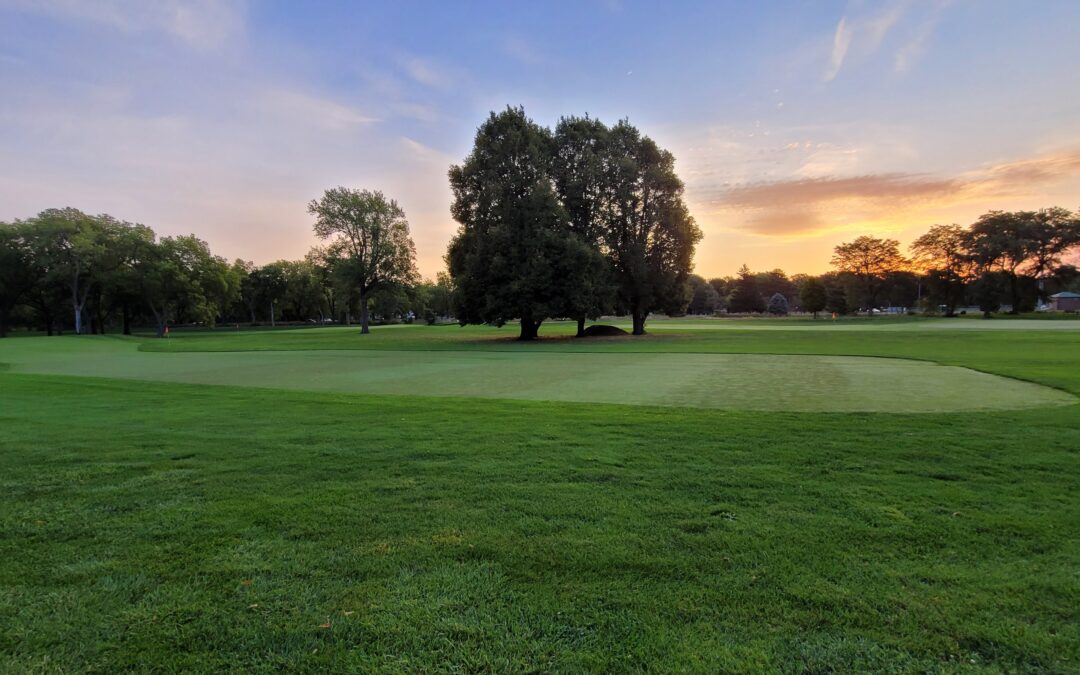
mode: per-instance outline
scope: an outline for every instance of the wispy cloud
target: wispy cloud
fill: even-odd
[[[503,38],[502,45],[503,52],[508,56],[526,65],[535,66],[549,65],[554,60],[545,54],[529,41],[518,35],[508,35]]]
[[[0,0],[0,7],[46,14],[66,20],[95,22],[127,33],[159,32],[171,35],[192,47],[205,50],[218,48],[243,31],[247,4],[241,0],[97,0],[90,2],[79,0]]]
[[[894,0],[875,13],[858,16],[843,15],[838,22],[834,32],[829,61],[823,77],[826,82],[834,80],[842,69],[846,61],[854,54],[864,58],[873,54],[880,48],[886,37],[897,25],[907,10],[909,3],[905,0]]]
[[[906,73],[912,68],[914,63],[922,57],[928,43],[936,30],[941,18],[943,10],[949,5],[951,0],[939,0],[938,2],[932,3],[928,14],[913,30],[906,41],[897,49],[894,59],[894,70],[898,73]]]
[[[375,123],[379,120],[355,108],[327,98],[292,89],[273,87],[265,89],[261,94],[261,99],[271,111],[304,124],[309,124],[332,130],[341,130]]]
[[[407,56],[400,60],[401,67],[409,77],[416,82],[429,87],[445,90],[450,88],[454,85],[456,78],[446,69],[429,60],[413,56]]]
[[[845,59],[852,40],[852,30],[848,27],[846,17],[841,17],[835,30],[829,66],[824,76],[825,81],[830,81],[834,79],[842,66]]]

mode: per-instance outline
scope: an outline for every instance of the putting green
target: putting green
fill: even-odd
[[[1074,404],[1075,396],[1052,388],[952,366],[903,359],[829,356],[674,353],[468,352],[370,351],[340,350],[263,352],[139,352],[135,341],[86,337],[73,339],[37,338],[10,340],[0,348],[0,362],[8,363],[12,372],[104,377],[141,380],[376,394],[493,398],[803,412],[945,412],[1015,409]]]

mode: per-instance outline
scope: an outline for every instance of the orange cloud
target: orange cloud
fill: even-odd
[[[863,227],[870,223],[903,223],[905,217],[932,209],[982,201],[995,208],[994,201],[1029,196],[1055,183],[1080,176],[1080,149],[997,164],[950,177],[941,177],[924,174],[897,173],[787,180],[739,185],[720,190],[703,205],[717,213],[735,218],[735,228],[761,237],[804,238],[828,232]]]

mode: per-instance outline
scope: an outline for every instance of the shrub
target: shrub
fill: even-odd
[[[777,316],[783,316],[789,314],[789,306],[786,297],[780,293],[775,293],[769,300],[767,308],[768,313]]]

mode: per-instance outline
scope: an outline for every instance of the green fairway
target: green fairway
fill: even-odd
[[[645,338],[574,340],[568,324],[545,325],[538,344],[513,342],[514,328],[380,327],[367,337],[350,328],[176,333],[169,339],[103,337],[17,338],[0,341],[0,491],[0,672],[159,670],[427,672],[521,671],[862,672],[1075,672],[1080,665],[1080,457],[1080,330],[1035,330],[1021,322],[939,321],[875,320],[870,323],[656,321]]]
[[[222,385],[380,394],[495,398],[803,412],[823,411],[926,412],[1014,409],[1073,404],[1077,398],[1060,390],[965,369],[912,360],[855,357],[678,353],[563,353],[339,350],[188,353],[169,354],[137,351],[135,341],[89,338],[59,340],[25,339],[3,353],[14,371]]]

